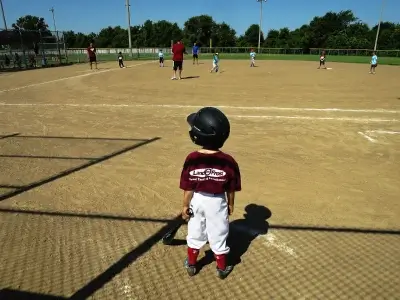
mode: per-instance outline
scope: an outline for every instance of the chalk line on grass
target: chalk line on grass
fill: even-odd
[[[358,132],[358,134],[359,134],[369,141],[373,143],[376,143],[377,141],[377,140],[362,132]]]
[[[0,93],[4,93],[14,91],[16,91],[28,88],[47,84],[52,83],[63,81],[71,79],[85,77],[112,71],[120,70],[119,66],[118,68],[107,69],[105,70],[94,71],[91,73],[82,74],[78,75],[70,76],[57,79],[38,83],[31,84],[14,88],[2,90],[0,90]],[[146,62],[130,66],[133,67],[140,66],[145,64],[154,63],[154,61],[146,61]]]

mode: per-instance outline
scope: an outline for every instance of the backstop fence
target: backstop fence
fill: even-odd
[[[67,62],[67,54],[65,41],[63,32],[55,32],[47,30],[36,30],[10,29],[8,30],[0,29],[0,69],[19,69],[32,68],[40,66],[43,67],[61,64]]]

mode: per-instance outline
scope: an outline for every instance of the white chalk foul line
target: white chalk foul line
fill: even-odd
[[[71,79],[85,77],[112,71],[120,70],[120,68],[112,68],[114,69],[109,69],[97,71],[93,71],[92,73],[89,73],[71,76],[43,82],[31,84],[14,88],[2,90],[0,90],[0,93],[4,93],[14,91],[16,91],[28,88],[47,84],[52,83],[63,81]],[[130,66],[130,68],[147,64],[152,63],[154,63],[154,61],[146,61],[146,62]]]
[[[399,134],[400,134],[400,132],[398,131],[392,131],[376,130],[371,130],[369,131],[365,131],[368,133],[386,134],[392,135]]]
[[[245,106],[236,106],[216,105],[212,105],[218,108],[225,109],[250,110],[267,111],[287,111],[308,112],[312,111],[321,112],[343,112],[366,113],[381,113],[400,114],[400,110],[372,109],[351,109],[329,108],[301,108],[279,107]],[[165,108],[172,108],[195,109],[201,108],[205,106],[191,105],[165,104],[104,104],[100,103],[96,104],[68,103],[64,104],[50,103],[0,103],[0,105],[17,106],[60,106],[83,107],[118,107],[125,108],[134,107]],[[100,72],[80,75],[61,79],[64,80],[69,78],[82,77],[97,74]],[[104,70],[107,71],[112,71],[110,70]]]
[[[250,115],[229,115],[229,117],[243,118],[256,119],[284,119],[307,120],[314,120],[329,121],[327,120],[336,121],[343,121],[368,123],[371,122],[400,122],[400,120],[394,119],[389,119],[367,118],[362,118],[340,117],[322,117],[300,116],[285,116],[263,115],[254,116]]]
[[[333,121],[337,121],[360,122],[366,123],[373,122],[394,122],[392,123],[400,122],[400,120],[394,119],[367,118],[340,117],[325,117],[303,116],[290,116],[268,115],[229,115],[229,117],[236,118],[259,119],[272,119],[270,120],[277,119],[300,120],[310,120]],[[32,107],[94,107],[98,108],[105,107],[115,107],[119,108],[134,107],[164,107],[185,108],[189,107],[192,108],[192,106],[153,105],[141,104],[78,104],[65,104],[43,103],[0,103],[0,106]]]
[[[377,141],[377,140],[362,132],[358,132],[358,134],[359,134],[369,141],[373,143],[376,143]]]
[[[237,106],[217,105],[213,105],[216,107],[222,109],[227,109],[250,110],[254,110],[277,111],[291,111],[306,112],[310,111],[325,112],[346,112],[367,113],[385,113],[400,114],[400,110],[373,109],[351,109],[329,108],[304,108],[282,107],[275,107],[253,106]],[[165,108],[201,108],[205,106],[189,105],[160,104],[158,106],[157,104],[151,105],[153,104],[131,104],[136,106],[143,106]],[[130,104],[127,104],[128,107]]]

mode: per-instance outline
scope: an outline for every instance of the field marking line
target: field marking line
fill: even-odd
[[[395,135],[396,134],[400,134],[400,132],[398,131],[392,131],[376,130],[370,130],[365,132],[370,133],[385,134]]]
[[[266,111],[289,111],[306,112],[310,111],[323,112],[344,112],[367,113],[383,113],[400,114],[400,110],[371,109],[351,109],[329,108],[299,108],[281,107],[243,106],[234,106],[218,105],[214,105],[215,107],[223,109],[253,110]],[[2,102],[0,105],[17,106],[60,106],[83,107],[140,107],[163,108],[186,108],[195,109],[204,107],[205,106],[191,105],[165,104],[100,104],[86,104],[78,103],[80,104],[68,103],[64,104],[50,103],[6,103]],[[92,72],[89,74],[85,74],[69,77],[68,78],[82,77],[92,75]],[[110,70],[104,70],[107,71],[116,70],[115,68]],[[98,72],[93,74],[98,74]],[[66,80],[65,78],[61,80]]]
[[[265,246],[270,247],[276,248],[277,250],[285,253],[291,256],[296,257],[297,257],[297,254],[294,249],[288,246],[287,243],[278,238],[276,235],[270,232],[264,234],[261,230],[253,229],[247,226],[235,224],[233,222],[233,225],[232,225],[234,229],[253,237],[255,237],[255,239],[264,240],[263,243]]]
[[[118,68],[107,69],[105,70],[94,71],[91,73],[82,74],[78,75],[70,76],[57,79],[38,83],[31,84],[14,88],[2,90],[0,90],[0,93],[4,93],[12,91],[16,91],[28,88],[47,84],[52,83],[63,81],[71,79],[78,78],[100,74],[112,71],[120,70],[119,66]],[[146,61],[146,62],[130,66],[130,68],[147,64],[152,63],[154,63],[154,61]]]
[[[373,143],[376,143],[377,141],[377,140],[362,132],[358,132],[358,134],[359,134],[369,141]]]
[[[336,121],[340,121],[361,122],[367,122],[365,123],[372,122],[400,122],[400,120],[394,119],[387,119],[365,118],[360,118],[342,117],[344,118],[339,117],[335,118],[336,117],[319,117],[297,116],[276,116],[260,115],[256,116],[248,115],[229,115],[229,117],[243,118],[264,119],[287,119],[308,120],[321,120],[325,121],[329,120]]]
[[[280,241],[275,234],[271,233],[267,233],[266,235],[258,236],[264,239],[265,241],[263,244],[269,247],[272,247],[291,256],[296,257],[297,257],[297,254],[294,249],[288,246],[286,242]]]
[[[302,116],[291,116],[269,115],[227,115],[230,117],[235,118],[262,119],[283,119],[306,120],[338,121],[361,122],[367,123],[372,122],[394,122],[392,123],[400,122],[400,120],[394,119],[365,118],[339,117],[324,117]],[[38,107],[75,107],[79,108],[84,107],[120,107],[124,108],[129,107],[154,107],[154,105],[132,105],[126,104],[121,105],[115,104],[116,105],[110,104],[67,104],[37,103],[0,103],[0,106]]]

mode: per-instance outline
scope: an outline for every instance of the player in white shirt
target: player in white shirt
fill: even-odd
[[[255,63],[256,51],[255,53],[254,49],[251,49],[250,56],[251,62],[250,67],[255,67]]]
[[[164,67],[164,55],[161,49],[160,49],[158,54],[159,56],[159,63],[160,67]]]

